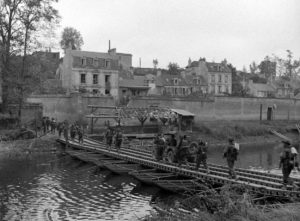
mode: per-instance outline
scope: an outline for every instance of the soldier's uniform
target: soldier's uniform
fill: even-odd
[[[294,155],[291,150],[291,146],[289,141],[282,141],[284,144],[284,149],[280,156],[280,159],[279,168],[282,168],[283,180],[283,184],[284,186],[288,184],[289,182],[289,178],[290,174],[294,167]]]
[[[166,143],[165,139],[161,136],[158,136],[155,141],[154,143],[156,144],[155,155],[156,160],[160,161],[161,160],[162,160],[165,147]]]
[[[207,171],[208,173],[209,171],[208,172],[207,159],[207,144],[205,142],[201,141],[198,142],[198,147],[196,151],[196,161],[195,170],[198,170],[199,167],[201,163],[202,163],[204,167]]]
[[[123,138],[123,136],[121,132],[117,132],[116,137],[116,142],[115,140],[116,144],[117,145],[115,145],[118,152],[120,149],[122,144]]]
[[[83,143],[83,131],[82,127],[78,126],[77,129],[77,131],[79,143]]]
[[[47,132],[46,118],[47,117],[43,117],[42,121],[42,125],[44,134],[48,133]]]
[[[110,148],[112,144],[113,138],[113,134],[112,130],[108,129],[107,130],[105,134],[105,136],[107,147],[108,148]]]
[[[74,124],[72,124],[70,128],[70,137],[73,141],[76,135],[76,128]]]
[[[50,117],[46,117],[46,123],[47,133],[49,131],[51,122],[49,118]]]
[[[235,161],[237,160],[238,152],[239,151],[235,148],[234,141],[233,139],[229,139],[229,144],[225,149],[223,155],[227,160],[227,163],[229,171],[229,177],[235,179],[236,177],[235,171],[234,168]]]
[[[54,118],[52,118],[50,125],[51,129],[51,133],[55,133],[56,126],[56,122]]]
[[[58,123],[57,130],[58,128],[58,134],[60,138],[63,131],[63,123],[59,122],[61,123]]]
[[[184,137],[183,135],[183,137],[180,142],[177,148],[177,154],[176,154],[177,156],[178,166],[181,166],[182,163],[186,163],[187,162],[187,158],[189,153],[188,146],[188,142],[185,135]]]

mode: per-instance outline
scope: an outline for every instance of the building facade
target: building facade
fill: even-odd
[[[132,55],[128,54],[120,53],[116,53],[116,49],[111,49],[106,53],[84,51],[80,51],[76,50],[66,49],[65,55],[60,69],[61,70],[59,75],[62,82],[62,86],[69,92],[75,92],[73,91],[92,93],[96,95],[107,95],[111,96],[118,97],[119,81],[119,71],[131,67],[131,61]]]
[[[184,72],[185,77],[189,77],[194,85],[193,87],[195,91],[200,91],[205,94],[206,93],[219,95],[228,94],[232,94],[232,76],[231,69],[228,67],[226,62],[217,63],[213,62],[206,62],[205,58],[200,58],[200,60],[191,62],[189,59],[189,63]]]

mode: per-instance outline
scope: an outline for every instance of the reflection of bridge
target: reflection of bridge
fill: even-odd
[[[223,166],[214,164],[210,164],[210,172],[208,175],[205,169],[200,167],[199,171],[193,170],[194,165],[186,165],[179,167],[174,164],[158,162],[153,159],[151,152],[151,146],[146,147],[125,145],[121,148],[120,153],[113,151],[108,151],[104,143],[86,138],[83,144],[73,141],[69,141],[69,147],[72,147],[66,151],[72,156],[108,169],[116,173],[128,173],[143,182],[160,186],[162,188],[173,191],[182,191],[193,192],[202,191],[206,184],[216,185],[233,184],[238,184],[242,185],[250,191],[256,194],[261,195],[287,197],[300,197],[300,191],[294,191],[290,185],[286,190],[282,190],[282,176],[273,174],[243,169],[237,169],[238,180],[228,179],[228,175],[227,168]],[[59,138],[58,142],[65,144],[65,140]],[[300,179],[293,178],[295,182],[300,182]]]

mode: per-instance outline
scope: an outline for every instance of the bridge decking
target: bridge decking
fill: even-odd
[[[108,150],[105,144],[101,142],[86,138],[83,144],[73,141],[69,141],[69,146],[77,150],[66,150],[69,154],[84,161],[93,163],[101,167],[105,167],[117,173],[128,173],[133,176],[142,181],[150,184],[154,184],[166,189],[174,191],[202,188],[204,182],[208,182],[220,184],[239,184],[243,185],[254,192],[267,195],[287,197],[300,197],[300,191],[293,191],[292,187],[288,187],[288,190],[282,190],[282,176],[274,174],[266,173],[238,168],[236,172],[238,176],[239,180],[233,180],[228,178],[228,171],[225,166],[213,164],[209,164],[210,170],[208,175],[204,169],[200,167],[198,171],[193,170],[195,164],[185,165],[179,167],[173,164],[155,161],[152,156],[151,151],[130,146],[122,147],[119,153],[114,150]],[[57,141],[65,145],[66,143],[64,139],[58,139]],[[300,179],[293,178],[295,182],[300,182]],[[158,170],[162,172],[154,171]]]

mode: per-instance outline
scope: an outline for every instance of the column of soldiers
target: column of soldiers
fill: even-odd
[[[114,129],[108,126],[106,131],[105,134],[106,145],[109,151],[110,151],[113,143],[115,144],[115,149],[116,147],[117,152],[119,152],[122,145],[123,139],[123,135],[121,130],[119,129],[114,130]]]
[[[180,167],[183,163],[187,163],[187,158],[189,154],[189,146],[187,141],[186,136],[181,137],[177,145],[174,135],[172,135],[171,139],[166,139],[162,134],[158,134],[154,140],[155,147],[154,152],[154,156],[157,161],[161,161],[163,158],[164,151],[167,146],[174,146],[176,151],[175,152],[175,157],[178,163]],[[281,141],[284,145],[283,150],[280,156],[280,162],[279,166],[282,170],[283,177],[283,181],[284,189],[290,182],[289,176],[292,170],[296,167],[300,172],[299,164],[297,160],[298,153],[294,146],[292,148],[290,141]],[[235,142],[233,138],[228,138],[228,145],[224,148],[223,155],[223,159],[225,157],[228,168],[229,179],[238,179],[235,171],[235,164],[238,158],[239,152],[239,144]],[[202,164],[207,173],[211,173],[207,164],[207,156],[208,146],[207,142],[203,141],[199,138],[197,148],[195,151],[195,170],[198,170],[200,165]]]

